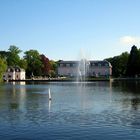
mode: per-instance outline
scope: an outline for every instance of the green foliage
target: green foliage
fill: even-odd
[[[122,53],[122,54],[118,56],[115,56],[112,58],[105,59],[110,62],[112,66],[112,75],[115,77],[125,76],[127,64],[129,55],[127,52],[126,52]]]
[[[133,77],[140,76],[140,49],[136,49],[138,48],[135,45],[133,46],[132,47],[129,55],[127,52],[121,54],[121,55],[113,57],[114,58],[110,58],[106,59],[112,64],[112,75],[115,77],[125,76],[129,77]]]
[[[50,60],[51,70],[56,70],[57,68],[57,62],[56,62],[52,60]]]
[[[9,54],[9,52],[5,51],[0,51],[0,57],[4,59],[8,59],[7,58]]]
[[[134,46],[136,45],[132,46],[130,53],[130,55],[128,61],[126,73],[127,76],[133,77],[140,74],[140,50],[136,48],[138,47]]]
[[[49,76],[52,77],[56,77],[56,71],[52,70],[49,71]]]
[[[0,82],[2,79],[3,75],[6,70],[7,66],[5,59],[2,59],[0,56]]]
[[[50,60],[51,70],[50,71],[50,75],[51,77],[55,77],[57,74],[57,62],[56,62],[52,60]]]
[[[13,45],[9,47],[11,48],[7,49],[9,50],[7,58],[7,62],[8,66],[18,66],[20,59],[19,53],[21,53],[21,50],[17,47]]]
[[[33,74],[35,76],[40,76],[41,75],[41,71],[42,65],[41,58],[39,52],[36,50],[30,50],[25,52],[25,56],[24,57],[27,63],[27,68],[26,73],[27,71],[27,76],[31,76]]]
[[[27,61],[24,59],[20,59],[18,66],[21,68],[23,68],[25,71],[27,68]]]

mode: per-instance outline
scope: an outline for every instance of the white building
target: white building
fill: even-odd
[[[4,75],[3,76],[3,80],[7,81],[12,80],[25,80],[25,70],[18,67],[8,67]]]
[[[60,61],[58,64],[58,75],[63,76],[72,77],[77,76],[80,72],[82,76],[83,74],[84,76],[84,74],[88,76],[99,77],[108,77],[112,75],[112,68],[111,64],[107,61],[106,60],[100,61],[86,61],[80,60],[82,61]]]

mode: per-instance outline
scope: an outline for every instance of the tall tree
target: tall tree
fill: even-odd
[[[7,66],[5,59],[2,59],[0,56],[0,82],[2,79],[3,75],[6,70]]]
[[[27,68],[26,72],[27,76],[31,76],[32,74],[36,76],[42,75],[41,74],[41,72],[42,64],[39,52],[36,50],[30,50],[25,52],[25,56],[24,57],[27,63]]]
[[[138,56],[137,63],[138,69],[137,73],[140,77],[140,49],[138,49]]]
[[[47,76],[48,76],[50,71],[51,67],[49,60],[46,56],[42,54],[43,55],[40,55],[43,66],[42,67],[42,75]]]
[[[133,76],[133,77],[137,75],[139,72],[139,65],[140,61],[139,63],[140,58],[139,51],[135,45],[133,45],[131,49],[130,54],[128,61],[126,73],[127,76]]]
[[[19,54],[22,52],[19,48],[13,45],[11,45],[9,49],[7,50],[9,50],[8,54],[7,61],[8,66],[17,66],[19,64],[20,58]]]

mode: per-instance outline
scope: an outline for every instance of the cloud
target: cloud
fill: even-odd
[[[120,38],[120,42],[125,45],[135,45],[140,44],[140,37],[130,36],[124,36]]]

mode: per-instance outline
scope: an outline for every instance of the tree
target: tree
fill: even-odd
[[[48,76],[50,71],[51,67],[49,60],[46,56],[42,54],[41,56],[40,54],[42,65],[43,63],[42,70],[42,75],[47,76]]]
[[[4,59],[8,59],[7,58],[9,54],[9,52],[5,51],[0,51],[0,57]]]
[[[126,72],[127,66],[129,55],[129,53],[127,52],[122,53],[119,57],[120,61],[119,60],[121,72],[119,73],[123,76],[125,76]]]
[[[8,66],[17,66],[19,64],[20,58],[19,53],[23,52],[17,47],[13,45],[11,45],[9,49],[7,50],[9,50],[7,58],[7,62]]]
[[[137,61],[138,71],[137,73],[140,77],[140,49],[138,49],[138,57]]]
[[[131,49],[130,54],[127,65],[126,75],[131,77],[132,76],[133,77],[137,75],[138,73],[139,75],[139,71],[140,59],[140,55],[139,51],[135,45],[133,45]]]
[[[51,77],[55,77],[57,74],[57,62],[56,62],[52,60],[50,60],[51,70],[50,71],[50,75]]]
[[[36,76],[42,75],[41,74],[42,64],[39,52],[36,50],[31,50],[27,51],[23,54],[25,54],[24,59],[25,59],[27,63],[27,67],[26,72],[27,76],[31,76],[32,74]]]
[[[7,66],[6,61],[0,57],[0,80],[2,80],[3,75],[6,70]]]
[[[20,59],[18,66],[21,68],[23,68],[25,71],[27,68],[27,61],[24,59]]]
[[[129,56],[129,53],[127,52],[126,52],[122,53],[122,54],[118,56],[115,56],[112,58],[105,59],[110,62],[112,66],[112,75],[115,77],[125,76],[126,72],[127,65]]]

